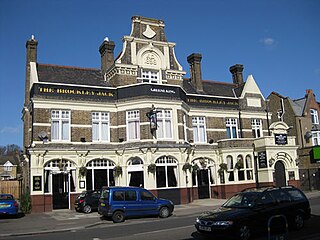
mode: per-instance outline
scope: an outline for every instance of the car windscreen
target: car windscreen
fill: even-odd
[[[78,197],[78,199],[83,198],[86,196],[87,192],[82,192]]]
[[[10,195],[0,195],[0,200],[13,200],[13,197]]]
[[[245,208],[252,207],[256,198],[257,198],[257,194],[249,193],[245,193],[247,194],[237,194],[232,197],[226,202],[222,205],[222,207],[233,208]]]

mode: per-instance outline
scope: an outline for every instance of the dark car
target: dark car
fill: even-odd
[[[83,191],[76,199],[74,204],[75,206],[75,210],[79,212],[90,213],[93,211],[96,211],[98,208],[99,200],[101,192],[100,190],[90,190],[86,191]]]
[[[273,187],[261,189],[247,189],[233,196],[219,208],[213,211],[203,213],[196,219],[195,226],[198,232],[203,235],[218,236],[229,237],[242,240],[250,239],[252,235],[265,233],[266,235],[271,226],[283,227],[282,231],[286,231],[286,222],[292,228],[299,229],[303,228],[305,219],[310,218],[311,212],[309,202],[303,192],[294,187],[289,186],[287,187],[275,188]]]
[[[14,198],[13,195],[9,194],[0,194],[0,215],[17,215],[18,213],[19,206],[17,202]]]
[[[172,201],[164,199],[160,199],[156,197],[149,191],[143,188],[135,187],[103,187],[100,200],[98,212],[105,217],[110,218],[116,223],[123,222],[126,218],[133,217],[139,217],[150,216],[154,215],[163,218],[169,217],[173,213],[174,207]]]

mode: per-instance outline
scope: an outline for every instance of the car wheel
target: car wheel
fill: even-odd
[[[248,225],[246,224],[242,224],[238,229],[238,239],[243,240],[249,240],[251,237],[251,231]]]
[[[297,230],[299,230],[303,228],[304,226],[304,219],[302,215],[300,214],[296,214],[293,220],[293,227]]]
[[[113,213],[112,218],[113,222],[115,223],[119,223],[124,221],[124,213],[121,211],[117,211]]]
[[[169,217],[170,213],[170,211],[168,207],[161,207],[159,213],[160,218],[165,218]]]
[[[92,209],[90,205],[86,205],[85,207],[84,205],[83,212],[86,213],[87,213],[87,214],[92,212]]]

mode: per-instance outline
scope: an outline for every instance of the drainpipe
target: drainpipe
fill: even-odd
[[[243,138],[243,134],[242,123],[241,115],[241,111],[239,111],[239,122],[240,134],[240,138]]]

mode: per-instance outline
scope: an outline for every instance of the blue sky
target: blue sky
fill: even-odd
[[[131,34],[131,16],[138,15],[165,20],[165,31],[168,41],[176,43],[175,54],[189,77],[189,67],[186,59],[188,55],[195,52],[202,54],[202,79],[226,82],[232,82],[229,67],[237,63],[244,64],[244,76],[253,75],[262,93],[266,97],[273,91],[295,99],[304,97],[306,89],[312,89],[320,102],[320,13],[320,0],[201,0],[195,1],[183,0],[179,1],[167,0],[156,1],[152,0],[103,0],[55,0],[50,1],[36,0],[0,0],[0,79],[1,83],[0,94],[1,99],[0,134],[0,145],[16,144],[22,147],[22,129],[21,113],[24,97],[25,68],[26,52],[25,43],[33,34],[38,41],[38,62],[43,63],[94,68],[100,68],[100,57],[98,48],[106,36],[116,44],[115,56],[122,50],[122,36]]]

